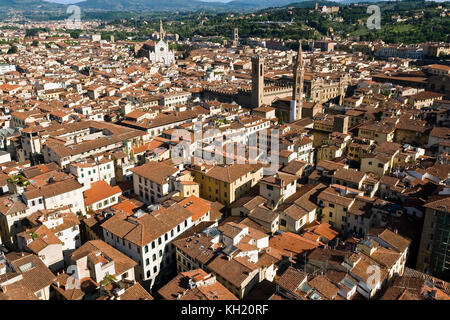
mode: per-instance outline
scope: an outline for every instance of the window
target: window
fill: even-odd
[[[145,261],[146,262],[146,266],[149,265],[150,261],[148,257]]]
[[[285,227],[286,225],[286,220],[284,219],[280,219],[280,225]]]
[[[329,212],[329,216],[331,219],[332,216],[332,212]]]
[[[153,240],[151,245],[153,250],[155,247],[155,241],[154,242]]]
[[[159,257],[162,257],[162,250],[159,250]]]
[[[156,272],[157,274],[157,266],[155,266],[153,270],[155,274]]]
[[[150,271],[147,271],[147,277],[148,279],[151,275]]]
[[[146,245],[144,249],[145,253],[148,253],[148,245]]]
[[[156,254],[153,254],[152,257],[152,261],[156,261]]]
[[[335,205],[331,203],[330,202],[329,207],[334,208],[335,206]]]

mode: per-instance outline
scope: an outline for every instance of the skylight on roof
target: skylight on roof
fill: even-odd
[[[321,300],[321,296],[315,292],[314,292],[310,294],[309,297],[311,300]]]
[[[305,283],[301,285],[300,285],[299,289],[304,293],[306,294],[307,293],[313,288],[306,283]]]
[[[21,273],[27,272],[28,271],[35,267],[34,266],[33,262],[28,262],[30,263],[27,263],[23,265],[19,266],[19,269]]]

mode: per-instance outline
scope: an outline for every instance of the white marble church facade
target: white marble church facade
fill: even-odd
[[[149,59],[153,62],[158,63],[162,63],[167,66],[169,66],[175,63],[175,56],[174,52],[169,49],[169,47],[168,43],[164,40],[165,36],[165,32],[162,25],[162,21],[160,21],[160,25],[159,40],[155,45],[153,50],[149,51]]]
[[[175,56],[174,52],[169,50],[169,46],[168,45],[165,41],[161,39],[155,44],[154,51],[150,51],[149,54],[149,59],[153,62],[166,64],[164,65],[169,66],[175,63]]]

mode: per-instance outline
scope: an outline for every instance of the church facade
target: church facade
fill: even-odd
[[[167,66],[171,65],[175,63],[175,57],[174,52],[169,50],[169,48],[168,43],[161,39],[161,40],[157,42],[154,46],[153,51],[152,49],[149,53],[149,57],[150,61],[157,63],[161,63]]]
[[[169,45],[165,40],[165,33],[161,22],[160,21],[159,41],[148,40],[139,46],[135,46],[135,52],[138,57],[147,57],[151,61],[155,63],[159,63],[169,66],[175,64],[175,53],[169,49]]]

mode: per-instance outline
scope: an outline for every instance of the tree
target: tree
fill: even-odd
[[[104,290],[109,291],[109,286],[113,283],[117,281],[117,278],[113,275],[108,275],[104,277],[103,280],[101,280],[99,284],[100,284],[103,289],[104,287]]]
[[[33,40],[32,45],[32,46],[37,47],[39,45],[39,41],[37,40]]]
[[[81,31],[79,30],[74,30],[70,32],[70,34],[71,38],[76,39],[78,39],[80,37]]]
[[[7,54],[14,54],[18,52],[18,50],[17,46],[13,45],[11,45],[9,50],[8,50]]]

